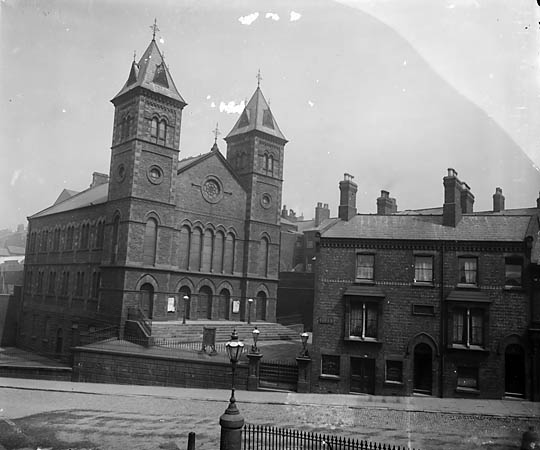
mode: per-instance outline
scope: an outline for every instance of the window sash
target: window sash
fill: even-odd
[[[458,308],[453,311],[452,318],[452,343],[463,345],[469,348],[471,345],[484,346],[484,318],[485,310],[478,308]]]
[[[433,282],[433,257],[429,256],[415,256],[415,282]]]
[[[465,284],[477,284],[477,258],[460,258],[459,263],[460,261],[459,270],[459,282]]]
[[[374,280],[374,255],[358,254],[357,257],[357,269],[356,278],[362,280]]]
[[[378,307],[376,303],[356,302],[351,302],[349,318],[349,337],[371,338],[376,339],[378,332]]]
[[[340,376],[340,359],[339,355],[326,355],[322,354],[321,357],[321,375],[334,376]]]

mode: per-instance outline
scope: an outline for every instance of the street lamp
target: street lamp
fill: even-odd
[[[231,414],[231,412],[233,415],[235,410],[238,414],[238,410],[235,404],[235,373],[236,365],[244,349],[244,343],[238,340],[238,335],[235,328],[231,335],[231,340],[226,343],[226,351],[231,363],[232,367],[232,389],[230,401],[227,411]]]
[[[251,324],[251,310],[253,302],[253,300],[254,299],[250,298],[248,300],[248,324]]]
[[[184,302],[183,319],[182,323],[185,324],[186,324],[187,308],[188,303],[189,299],[189,296],[185,295],[183,298]]]
[[[255,327],[252,332],[253,340],[253,344],[251,349],[252,353],[259,353],[259,350],[257,346],[258,338],[259,340],[260,331]]]
[[[300,357],[309,357],[309,354],[307,348],[307,343],[309,336],[310,335],[306,332],[304,332],[300,335],[303,347],[303,348],[300,354]]]

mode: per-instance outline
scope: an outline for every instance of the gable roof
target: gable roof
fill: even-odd
[[[171,76],[168,68],[164,61],[163,56],[158,47],[154,39],[153,39],[137,64],[133,61],[128,78],[125,84],[118,94],[114,97],[112,101],[128,92],[140,87],[176,100],[186,105],[186,103],[178,91]]]
[[[64,189],[60,194],[54,204],[57,204],[62,202],[69,198],[78,193],[77,191],[72,190]]]
[[[277,138],[287,143],[287,141],[278,126],[272,114],[269,106],[259,86],[256,90],[244,109],[238,120],[225,139],[226,140],[232,137],[247,133],[256,130]]]
[[[521,241],[525,238],[531,219],[531,215],[511,215],[507,216],[499,215],[480,215],[476,214],[464,215],[456,227],[443,226],[442,215],[419,215],[356,215],[348,221],[339,221],[321,234],[323,238],[389,239],[394,240],[441,240],[464,241]]]
[[[31,219],[46,216],[57,213],[71,210],[93,205],[104,203],[108,200],[108,182],[89,188],[79,193],[74,195],[59,203],[55,203],[51,206],[29,217]]]

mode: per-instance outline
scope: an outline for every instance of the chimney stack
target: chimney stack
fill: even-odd
[[[92,182],[89,188],[93,188],[100,185],[107,183],[109,180],[109,176],[106,174],[95,172],[94,172],[92,176]]]
[[[473,213],[473,207],[475,198],[470,189],[467,183],[463,182],[462,184],[461,199],[461,208],[463,214]]]
[[[356,215],[357,211],[356,206],[356,195],[358,188],[357,184],[352,181],[354,177],[348,173],[344,173],[344,179],[339,183],[340,195],[340,202],[338,210],[338,217],[342,220],[348,221],[349,220]]]
[[[493,212],[499,212],[504,211],[505,207],[505,198],[500,187],[496,187],[495,193],[493,195]]]
[[[443,216],[443,225],[454,227],[460,222],[462,216],[461,195],[462,188],[461,187],[461,183],[457,177],[457,173],[454,169],[450,168],[448,170],[448,175],[443,178],[444,193]]]
[[[316,207],[315,210],[315,226],[317,227],[325,220],[329,219],[330,215],[330,211],[328,206],[325,202],[324,206],[321,202],[318,202]]]
[[[377,200],[377,215],[389,215],[397,212],[397,203],[395,198],[389,198],[389,192],[385,190],[381,190],[381,196]]]

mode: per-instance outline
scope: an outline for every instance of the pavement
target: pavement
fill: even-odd
[[[271,391],[235,391],[238,404],[247,403],[281,405],[343,406],[355,409],[370,409],[415,412],[435,412],[445,414],[457,414],[462,415],[528,419],[540,423],[540,403],[518,400],[496,400],[436,398],[432,397],[390,397],[349,394],[305,394]],[[141,397],[150,396],[156,398],[223,402],[230,394],[229,390],[209,389],[177,388],[154,386],[102,384],[11,378],[0,378],[0,388],[61,392],[110,396]]]

